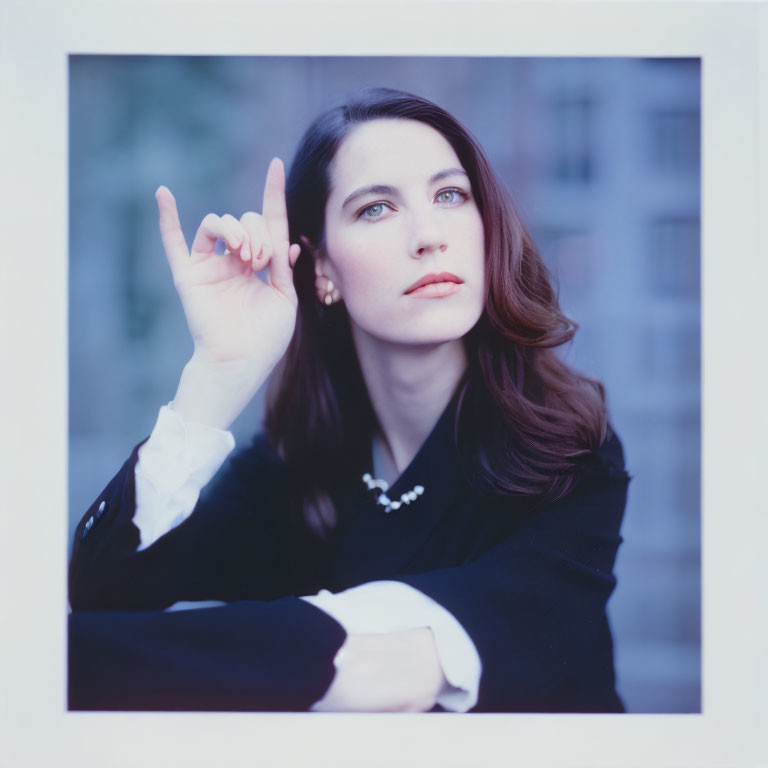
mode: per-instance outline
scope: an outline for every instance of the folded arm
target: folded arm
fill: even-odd
[[[263,444],[234,459],[210,493],[215,505],[199,502],[200,493],[234,445],[230,432],[185,422],[172,408],[162,407],[153,434],[135,452],[78,525],[70,572],[71,603],[75,610],[132,610],[188,608],[203,621],[215,616],[194,609],[201,601],[268,600],[291,594],[289,579],[278,554],[286,535],[277,512],[280,466],[270,463]],[[342,652],[336,659],[334,685],[314,708],[320,711],[403,710],[430,708],[437,702],[446,708],[465,712],[476,700],[479,663],[474,646],[462,628],[440,605],[400,582],[376,582],[334,596],[326,591],[304,599],[337,620],[347,635]],[[136,618],[136,648],[144,642],[139,630],[147,619]],[[96,627],[100,620],[94,616],[72,622]],[[131,619],[122,616],[123,629],[130,634]],[[260,602],[250,602],[250,610],[258,615]]]
[[[326,642],[324,664],[335,671],[331,685],[301,699],[300,709],[313,705],[317,710],[422,709],[435,702],[454,711],[617,711],[622,706],[615,695],[611,643],[604,609],[615,583],[612,572],[628,481],[622,467],[586,476],[569,496],[530,515],[529,521],[461,565],[420,573],[396,575],[396,582],[370,582],[336,595],[322,591],[311,598],[297,599],[281,553],[290,551],[279,511],[280,464],[271,462],[262,444],[236,459],[216,482],[215,504],[198,503],[193,514],[173,513],[181,522],[139,550],[144,538],[135,524],[133,479],[137,450],[78,526],[71,570],[72,607],[77,610],[133,610],[167,608],[181,600],[235,600],[257,625],[276,602],[295,617],[307,616],[302,607],[309,603],[329,622],[324,626],[339,643]],[[177,632],[175,614],[155,613],[151,619],[121,616],[122,635],[116,636],[94,616],[73,618],[76,642],[84,642],[84,628],[90,626],[104,640],[92,652],[113,660],[112,641],[123,647],[133,634],[132,654],[153,653],[190,659],[184,650],[198,639]],[[201,652],[206,667],[215,670],[226,652],[227,613],[186,612],[185,626],[210,639],[209,622],[221,621],[220,643],[208,643]],[[301,655],[321,637],[299,628],[299,635],[274,642],[273,649],[291,648]],[[203,668],[191,663],[178,667],[179,686],[193,685]],[[267,663],[256,644],[252,656],[241,658],[244,669]],[[157,679],[137,672],[150,693]],[[104,501],[106,508],[97,524],[87,525]],[[144,632],[149,623],[158,630],[148,638]],[[226,685],[218,695],[227,699]]]

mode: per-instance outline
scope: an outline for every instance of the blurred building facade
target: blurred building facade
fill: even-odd
[[[316,115],[362,86],[386,85],[429,97],[459,118],[477,136],[510,192],[557,282],[564,311],[581,326],[565,358],[579,369],[603,380],[608,391],[612,423],[622,439],[632,480],[617,569],[618,587],[610,603],[620,692],[632,712],[695,712],[700,710],[700,401],[700,66],[696,59],[631,59],[191,57],[74,56],[70,58],[70,382],[69,531],[136,444],[151,431],[159,406],[170,401],[192,346],[158,236],[153,190],[163,183],[175,193],[188,243],[205,214],[259,210],[266,167],[275,154],[289,161],[305,128]],[[241,445],[259,428],[264,399],[260,394],[232,428]]]

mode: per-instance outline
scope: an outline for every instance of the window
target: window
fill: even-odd
[[[698,110],[690,109],[688,110],[652,110],[649,115],[650,158],[652,168],[664,173],[685,174],[698,173],[700,166],[700,118]]]
[[[656,295],[674,297],[698,297],[700,282],[700,223],[698,217],[665,217],[654,220],[650,223],[648,233],[649,263],[649,281],[652,292]]]
[[[555,149],[554,175],[558,180],[568,182],[587,183],[592,179],[594,172],[594,162],[592,148],[592,127],[594,103],[589,95],[567,94],[556,99],[553,106],[554,115]]]

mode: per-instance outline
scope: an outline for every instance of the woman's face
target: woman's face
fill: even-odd
[[[401,344],[438,343],[462,338],[475,324],[483,311],[485,246],[483,224],[467,176],[450,144],[440,133],[425,124],[411,120],[382,119],[357,125],[343,140],[330,169],[331,190],[325,210],[326,257],[319,262],[323,273],[337,285],[354,326],[376,339]]]

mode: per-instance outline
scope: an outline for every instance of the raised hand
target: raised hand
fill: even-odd
[[[175,201],[170,191],[162,185],[156,192],[162,241],[194,343],[194,354],[184,373],[173,405],[189,420],[225,426],[235,418],[284,354],[295,328],[297,302],[292,270],[300,251],[299,244],[290,245],[285,195],[285,174],[282,162],[277,157],[270,163],[265,184],[262,214],[247,212],[239,221],[232,216],[207,214],[196,233],[190,252],[182,233]],[[269,282],[262,281],[254,272],[270,266]],[[227,243],[224,255],[213,253],[218,238]]]

